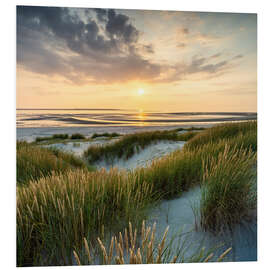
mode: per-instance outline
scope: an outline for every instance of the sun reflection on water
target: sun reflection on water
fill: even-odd
[[[140,126],[143,126],[147,123],[143,122],[146,120],[146,114],[145,114],[143,109],[140,108],[138,111],[138,115],[137,116],[140,121]]]

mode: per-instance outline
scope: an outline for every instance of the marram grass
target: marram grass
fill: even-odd
[[[74,249],[81,260],[78,250],[83,244],[83,238],[92,239],[99,235],[103,235],[107,231],[120,231],[130,220],[136,228],[145,216],[148,205],[162,198],[172,198],[180,195],[184,191],[195,185],[201,185],[203,190],[203,198],[201,212],[201,224],[204,228],[217,230],[222,229],[223,224],[229,225],[239,221],[241,217],[247,214],[250,208],[256,206],[256,198],[251,196],[254,192],[251,187],[255,180],[252,173],[256,164],[257,137],[256,122],[227,124],[205,130],[197,134],[185,144],[184,148],[153,162],[151,166],[144,168],[140,168],[130,172],[114,170],[108,172],[104,170],[89,172],[84,169],[67,168],[54,173],[53,170],[46,176],[39,175],[26,186],[17,186],[17,266],[38,265],[71,265],[71,255]],[[31,161],[37,167],[47,163],[46,155],[32,155]],[[27,174],[32,175],[32,169],[25,163],[25,170]],[[62,153],[54,152],[53,157],[62,158]],[[47,149],[36,148],[38,153]],[[69,163],[75,163],[66,157]],[[242,187],[246,194],[242,194]],[[27,157],[31,157],[30,151]]]
[[[17,183],[24,184],[31,180],[35,181],[44,176],[51,175],[53,171],[59,173],[78,168],[87,170],[88,168],[91,169],[89,166],[87,167],[84,161],[70,153],[68,153],[55,149],[50,149],[38,147],[22,141],[17,141],[16,166]]]
[[[136,177],[131,177],[125,173],[114,170],[107,172],[103,170],[95,172],[88,172],[81,170],[77,170],[41,178],[36,182],[32,181],[25,187],[17,187],[17,266],[37,264],[42,264],[42,252],[46,254],[47,261],[45,265],[62,264],[67,265],[71,262],[66,261],[74,245],[78,247],[83,237],[100,233],[104,223],[106,228],[111,228],[114,226],[120,226],[130,220],[135,223],[140,221],[142,211],[153,197],[152,186]],[[50,254],[53,250],[54,254]]]
[[[102,160],[111,161],[117,158],[122,158],[128,159],[137,152],[151,144],[161,140],[180,141],[185,141],[191,138],[197,134],[191,131],[183,134],[179,134],[174,130],[170,131],[157,131],[143,132],[131,134],[126,135],[122,137],[117,141],[113,143],[108,144],[99,146],[90,146],[84,153],[85,159],[86,157],[90,164]]]
[[[169,225],[165,230],[161,238],[156,240],[156,223],[152,226],[145,226],[145,222],[143,220],[141,229],[134,228],[130,222],[128,228],[125,228],[123,232],[119,232],[117,236],[112,236],[108,246],[98,236],[97,241],[97,245],[99,249],[99,253],[101,254],[99,261],[95,260],[97,251],[90,247],[92,247],[84,237],[83,241],[83,245],[82,249],[77,251],[73,250],[73,254],[77,265],[86,265],[97,264],[97,263],[105,265],[118,264],[158,264],[163,263],[196,262],[223,261],[226,256],[231,250],[232,248],[226,249],[219,257],[215,258],[213,252],[209,251],[205,251],[203,247],[199,250],[198,254],[190,255],[190,257],[185,257],[181,250],[185,245],[184,241],[180,247],[172,250],[172,243],[167,238],[169,227]]]
[[[91,139],[94,139],[100,137],[105,137],[112,138],[121,136],[121,134],[115,132],[111,133],[105,132],[107,133],[94,133],[91,137]]]
[[[51,136],[36,137],[35,142],[38,143],[42,142],[59,141],[65,141],[69,139],[72,140],[83,140],[87,138],[82,134],[78,133],[75,133],[71,135],[67,134],[55,134]]]
[[[238,136],[245,136],[245,139],[250,141],[249,142],[254,151],[257,150],[257,121],[247,121],[245,122],[220,124],[202,131],[189,141],[185,146],[185,148],[192,149],[203,146],[205,144],[218,142],[220,140],[229,139],[233,139]]]
[[[226,146],[223,152],[219,152],[217,159],[211,157],[205,162],[204,169],[202,189],[202,196],[200,213],[201,219],[201,224],[203,228],[215,231],[223,229],[236,223],[239,223],[248,212],[252,206],[256,208],[256,202],[253,196],[253,189],[255,180],[255,170],[253,167],[256,163],[256,159],[257,155],[252,150],[246,151],[242,148],[230,148]]]

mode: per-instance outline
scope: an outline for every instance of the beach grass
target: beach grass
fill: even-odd
[[[252,186],[255,179],[253,172],[256,168],[257,134],[257,123],[253,121],[248,123],[224,124],[189,135],[172,132],[137,134],[123,136],[118,142],[122,140],[118,147],[122,146],[122,151],[126,151],[127,141],[131,145],[137,142],[145,147],[154,141],[166,137],[177,141],[181,135],[191,137],[182,149],[152,162],[151,166],[144,168],[138,168],[133,171],[121,171],[114,169],[108,171],[102,170],[90,172],[83,169],[65,170],[60,169],[60,173],[51,173],[38,179],[33,178],[27,186],[17,186],[17,266],[36,265],[68,265],[72,263],[70,258],[74,249],[78,251],[83,245],[83,238],[92,239],[109,231],[112,232],[121,230],[131,221],[135,227],[139,225],[147,213],[148,206],[164,198],[174,198],[196,185],[201,185],[203,193],[200,211],[202,227],[207,230],[221,230],[223,225],[231,225],[241,220],[256,203]],[[40,153],[32,156],[34,165],[42,167],[47,161],[39,161]],[[32,167],[25,163],[25,169],[31,176]],[[57,159],[61,156],[61,152],[57,153],[50,152]],[[112,155],[119,152],[113,148]],[[37,151],[52,150],[37,148]],[[32,154],[30,150],[27,159]]]
[[[240,222],[243,218],[249,214],[250,209],[256,208],[256,196],[254,196],[254,182],[256,183],[255,177],[256,173],[254,167],[257,155],[251,149],[248,151],[242,147],[238,148],[237,145],[231,148],[226,145],[224,151],[219,153],[217,158],[209,157],[204,166],[201,206],[200,207],[201,225],[205,230],[220,231],[230,228],[235,224]]]
[[[87,172],[83,170],[71,171],[62,174],[53,174],[49,176],[41,178],[37,181],[30,181],[27,186],[21,186],[17,187],[17,266],[36,265],[67,265],[72,263],[68,260],[74,246],[79,247],[84,236],[90,238],[107,230],[111,230],[115,227],[118,228],[126,225],[128,221],[132,221],[136,225],[145,217],[143,211],[154,197],[151,185],[143,181],[139,178],[133,177],[129,174],[115,170],[108,172],[104,170],[93,172]],[[46,258],[45,262],[42,261]]]
[[[74,133],[76,134],[72,134],[70,137],[71,140],[74,140],[79,139],[79,140],[87,138],[82,134],[78,133]]]
[[[189,128],[177,128],[173,130],[178,132],[181,131],[199,131],[207,129],[203,127],[193,127],[193,126]]]
[[[121,134],[115,132],[111,133],[105,132],[107,133],[95,133],[90,137],[93,139],[100,137],[105,137],[112,138],[121,136]]]
[[[50,136],[44,137],[37,137],[35,141],[38,142],[46,141],[51,140],[59,139],[64,140],[69,138],[69,135],[67,134],[53,134],[53,135],[49,137]]]
[[[215,258],[211,249],[207,251],[202,247],[194,254],[188,256],[184,256],[184,252],[181,251],[188,247],[186,247],[186,243],[180,238],[178,245],[173,248],[173,240],[168,240],[167,236],[169,229],[169,225],[164,232],[162,236],[156,235],[156,223],[151,226],[146,226],[144,220],[140,228],[135,228],[129,221],[129,226],[116,235],[112,236],[110,241],[106,242],[102,241],[98,236],[96,244],[89,243],[85,237],[83,240],[83,247],[79,250],[74,250],[73,254],[76,261],[77,265],[89,265],[98,263],[97,262],[96,258],[99,251],[99,264],[107,265],[118,264],[152,264],[169,263],[198,262],[223,261],[226,256],[231,250],[232,248],[226,249],[219,257]],[[97,246],[99,250],[92,247]]]
[[[91,166],[86,165],[86,163],[81,159],[70,153],[64,152],[56,149],[50,148],[51,149],[35,146],[23,141],[17,141],[16,169],[17,183],[21,184],[26,183],[31,180],[35,181],[44,176],[51,175],[53,171],[58,173],[79,168],[88,170],[89,168],[91,171]]]
[[[185,145],[185,148],[192,149],[203,146],[204,144],[217,142],[223,139],[228,139],[233,138],[240,135],[245,136],[245,140],[248,140],[247,132],[249,134],[250,144],[253,150],[256,151],[257,147],[257,121],[245,121],[247,122],[219,124],[213,127],[205,130],[196,135],[196,136]]]
[[[151,144],[161,140],[179,141],[183,140],[187,140],[191,138],[197,134],[193,132],[189,132],[182,134],[178,134],[174,131],[152,131],[150,132],[145,132],[130,134],[126,135],[122,137],[117,141],[113,143],[99,146],[90,146],[84,153],[85,158],[89,161],[90,164],[101,160],[111,161],[117,158],[122,158],[128,159],[137,152]]]
[[[52,136],[48,136],[36,137],[35,142],[37,143],[46,142],[44,143],[48,142],[52,143],[53,142],[62,142],[62,141],[66,142],[68,140],[85,140],[86,138],[83,134],[77,133],[75,133],[71,135],[67,134],[53,134]]]
[[[137,173],[147,181],[152,182],[154,190],[163,194],[163,197],[167,199],[181,195],[183,192],[188,190],[196,185],[202,185],[205,169],[213,165],[215,161],[217,164],[219,161],[219,153],[223,153],[227,148],[234,149],[227,154],[230,156],[234,154],[233,150],[235,151],[240,147],[243,155],[250,150],[238,143],[246,140],[242,134],[232,139],[225,139],[215,143],[209,143],[191,150],[188,147],[174,152],[166,156],[152,162],[151,166],[137,169],[134,173]],[[237,170],[242,168],[237,168],[232,160],[230,164]],[[211,156],[211,163],[209,159]],[[249,140],[249,135],[247,135],[247,136]]]
[[[69,135],[67,134],[56,134],[52,135],[52,138],[57,139],[68,139],[69,137]]]

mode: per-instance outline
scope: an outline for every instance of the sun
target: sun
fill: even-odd
[[[144,89],[140,88],[139,90],[138,88],[138,95],[140,96],[144,94]]]

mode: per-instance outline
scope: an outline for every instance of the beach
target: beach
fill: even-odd
[[[216,125],[212,123],[207,123],[204,125],[198,123],[194,125],[169,126],[155,127],[157,126],[136,127],[132,126],[122,127],[41,127],[17,128],[17,139],[20,141],[27,141],[43,148],[56,149],[83,159],[87,157],[87,151],[92,148],[100,147],[106,149],[123,141],[127,138],[134,138],[151,135],[151,141],[143,146],[136,147],[137,150],[129,157],[122,156],[117,158],[102,158],[95,161],[89,161],[94,168],[102,173],[104,169],[110,174],[115,170],[125,173],[135,171],[142,168],[149,169],[161,160],[181,151],[185,144],[187,139],[181,136],[187,135],[193,137]],[[225,250],[233,247],[233,251],[225,258],[229,261],[250,261],[257,260],[257,229],[256,212],[250,217],[248,222],[244,221],[231,229],[227,229],[218,234],[214,234],[204,230],[200,226],[200,211],[202,199],[202,189],[198,186],[183,193],[179,198],[165,199],[148,208],[145,220],[147,226],[156,226],[156,231],[157,235],[162,235],[162,233],[169,225],[168,241],[175,238],[180,240],[173,243],[171,247],[177,249],[177,243],[181,242],[185,242],[186,247],[186,256],[192,258],[199,248],[204,247],[207,251],[216,246],[216,253],[220,254]],[[71,134],[79,134],[83,135],[84,139],[53,139],[53,135],[58,134],[65,134],[71,138]],[[167,139],[154,139],[157,133],[159,138],[169,138]],[[73,264],[77,264],[76,259],[72,256]],[[134,144],[141,142],[134,139]],[[95,264],[102,263],[96,259]],[[40,142],[37,141],[38,137],[42,139]],[[212,258],[218,259],[218,255]],[[106,241],[110,240],[108,235]],[[110,137],[115,134],[116,137]]]

